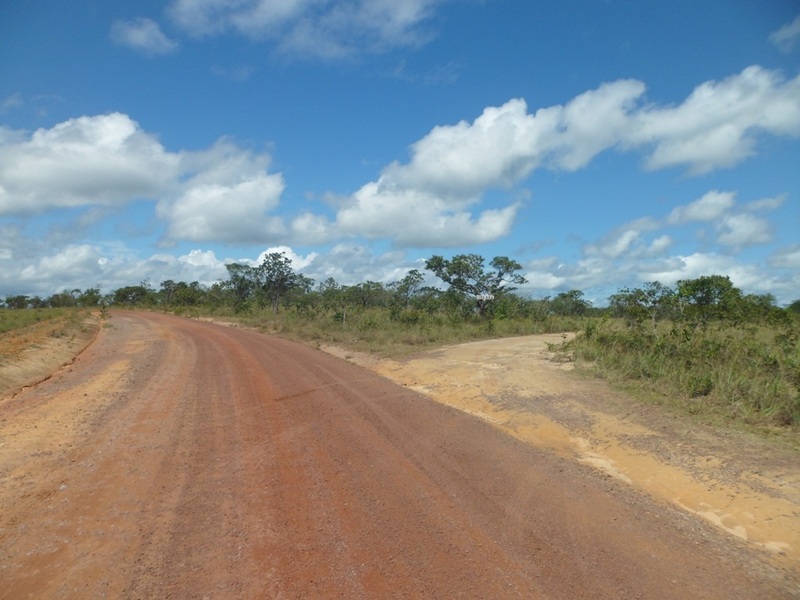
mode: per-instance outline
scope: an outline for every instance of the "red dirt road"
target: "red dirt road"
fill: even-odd
[[[111,324],[74,364],[41,384],[0,401],[0,599],[47,598],[605,598],[758,599],[794,597],[786,582],[754,553],[696,520],[587,468],[516,441],[485,422],[432,401],[347,362],[307,347],[253,332],[157,314],[114,313]]]

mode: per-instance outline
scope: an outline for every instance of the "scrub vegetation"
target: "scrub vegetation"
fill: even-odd
[[[7,298],[0,314],[0,331],[70,308],[118,307],[157,309],[187,316],[229,320],[268,332],[318,345],[333,344],[356,350],[397,357],[428,348],[474,340],[541,333],[577,332],[576,336],[553,348],[560,357],[589,372],[637,390],[642,396],[712,420],[800,430],[800,300],[785,308],[777,307],[772,295],[745,295],[725,276],[713,275],[678,282],[674,288],[652,281],[639,288],[623,289],[609,298],[608,307],[594,307],[578,289],[540,298],[522,297],[514,287],[525,283],[519,262],[497,256],[486,265],[483,257],[471,253],[447,259],[435,255],[426,262],[426,269],[441,279],[442,287],[426,286],[424,273],[413,269],[401,280],[388,284],[371,281],[343,286],[331,278],[318,283],[294,271],[283,252],[267,255],[261,265],[228,264],[228,278],[210,286],[166,280],[156,290],[146,281],[102,296],[97,288],[60,293],[46,299],[17,296]]]

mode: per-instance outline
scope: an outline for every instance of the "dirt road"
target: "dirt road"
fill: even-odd
[[[356,365],[307,347],[252,332],[157,314],[119,313],[75,363],[45,382],[0,401],[0,598],[661,598],[794,598],[792,584],[759,553],[682,511],[638,493],[629,485],[561,455],[523,443],[482,419],[440,404]]]

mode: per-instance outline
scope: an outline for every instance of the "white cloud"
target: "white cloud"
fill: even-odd
[[[634,122],[626,134],[630,145],[653,145],[655,149],[645,162],[649,169],[658,169],[686,165],[691,173],[698,174],[735,165],[754,153],[757,135],[762,132],[775,135],[800,136],[800,77],[787,81],[777,72],[752,66],[739,73],[720,82],[706,82],[697,87],[680,106],[667,108],[646,107],[634,115]]]
[[[671,225],[683,225],[695,222],[713,222],[718,234],[717,243],[738,249],[754,245],[772,242],[772,232],[769,223],[765,220],[752,214],[754,212],[761,212],[774,210],[781,206],[785,199],[784,195],[771,198],[765,198],[745,204],[740,212],[733,212],[736,208],[736,193],[712,190],[690,204],[676,207],[670,214],[666,222]]]
[[[540,166],[572,171],[584,167],[599,153],[612,148],[623,150],[643,149],[647,153],[646,166],[652,170],[684,165],[694,174],[734,165],[753,153],[758,133],[797,137],[800,133],[800,77],[787,81],[777,72],[753,66],[721,82],[707,82],[698,86],[684,102],[676,107],[659,107],[653,104],[640,104],[645,88],[643,82],[624,80],[603,84],[578,96],[566,104],[540,109],[530,115],[523,99],[514,99],[499,107],[489,107],[471,124],[463,121],[455,125],[437,127],[412,146],[412,159],[408,165],[391,164],[383,173],[404,185],[422,186],[438,193],[477,194],[485,187],[512,185]]]
[[[785,25],[778,30],[769,35],[769,39],[781,52],[788,53],[792,52],[800,37],[800,16],[797,16],[793,21]]]
[[[261,264],[268,255],[274,253],[282,253],[289,259],[293,270],[299,272],[305,269],[315,261],[319,254],[314,251],[305,256],[298,254],[289,246],[282,245],[280,246],[270,247],[260,254],[256,260],[256,264]]]
[[[498,107],[489,107],[471,123],[464,120],[454,125],[438,126],[412,146],[408,163],[393,162],[383,169],[378,179],[361,187],[337,214],[336,225],[344,232],[375,237],[390,237],[402,245],[457,245],[490,241],[509,232],[516,214],[515,205],[474,216],[466,209],[479,203],[488,188],[512,188],[537,168],[575,170],[585,166],[598,154],[609,149],[629,150],[642,149],[649,154],[646,163],[650,169],[685,165],[696,174],[734,164],[754,151],[756,133],[760,131],[780,135],[800,135],[800,77],[785,83],[778,73],[752,67],[719,83],[705,82],[680,106],[661,108],[651,104],[638,106],[645,89],[642,83],[628,79],[605,84],[578,96],[565,105],[543,108],[530,115],[524,100],[516,98]],[[691,205],[675,209],[669,220],[674,224],[714,220],[734,205],[733,193],[711,192]],[[595,248],[599,253],[621,253],[634,241],[631,235],[614,240],[618,247]],[[313,223],[307,217],[304,226]]]
[[[164,242],[169,243],[179,240],[198,242],[218,241],[226,243],[251,244],[274,242],[284,237],[285,229],[282,219],[269,214],[278,207],[285,185],[282,174],[268,174],[270,157],[241,149],[229,140],[222,139],[206,151],[181,154],[181,178],[180,191],[177,197],[168,196],[157,203],[157,215],[168,223],[168,229]]]
[[[326,244],[334,240],[337,236],[330,222],[323,216],[306,212],[292,220],[291,226],[292,238],[296,243],[306,245],[315,245]]]
[[[774,210],[783,205],[787,197],[785,193],[777,196],[769,198],[764,198],[747,203],[745,207],[747,210],[755,212],[765,212]]]
[[[734,206],[736,194],[733,192],[720,192],[716,190],[712,190],[703,195],[701,198],[687,205],[675,207],[668,218],[668,223],[675,225],[697,222],[715,221]]]
[[[584,167],[598,154],[617,145],[625,145],[631,137],[631,127],[637,125],[632,121],[631,114],[635,114],[637,100],[644,94],[645,88],[643,83],[633,80],[621,80],[604,84],[598,88],[581,94],[567,104],[560,113],[553,136],[557,140],[553,144],[556,154],[555,166],[569,171],[573,171]],[[539,110],[537,117],[543,112]]]
[[[282,175],[267,173],[271,157],[240,148],[230,140],[222,139],[206,150],[194,152],[168,152],[154,136],[144,131],[128,115],[112,114],[72,119],[48,129],[40,129],[29,136],[0,129],[0,215],[36,214],[54,208],[66,208],[121,205],[139,199],[157,200],[157,215],[167,223],[166,244],[182,239],[190,241],[216,241],[245,244],[274,242],[284,236],[284,225],[279,218],[269,214],[277,208],[285,186]]]
[[[601,255],[608,258],[617,258],[628,251],[632,244],[640,240],[640,234],[637,230],[626,229],[615,233],[606,237],[600,244],[587,246],[584,252],[588,255]]]
[[[642,218],[616,228],[607,235],[598,243],[587,245],[584,249],[584,254],[589,257],[602,257],[612,259],[618,258],[624,255],[633,256],[647,254],[664,245],[664,239],[650,246],[646,246],[642,238],[642,233],[656,229],[659,225],[655,220],[648,218]]]
[[[154,136],[144,132],[127,115],[113,113],[106,115],[70,119],[50,129],[40,129],[24,139],[21,134],[0,137],[0,214],[32,214],[56,207],[72,207],[96,204],[107,205],[124,203],[133,198],[152,198],[172,182],[178,162],[177,156],[167,153]]]
[[[197,249],[190,251],[187,255],[179,256],[178,261],[194,267],[200,266],[207,267],[217,267],[219,263],[218,259],[213,251],[204,251]]]
[[[490,187],[510,187],[529,175],[533,170],[544,165],[565,170],[576,170],[585,166],[599,153],[624,141],[631,123],[627,113],[633,108],[635,99],[645,91],[642,83],[623,79],[583,93],[565,105],[543,108],[530,115],[524,99],[513,99],[498,107],[487,107],[473,123],[462,121],[454,125],[436,127],[426,136],[411,146],[411,161],[407,164],[392,163],[383,171],[383,178],[398,186],[429,190],[440,196],[462,198],[476,197]]]
[[[662,235],[653,240],[650,245],[648,249],[648,254],[653,255],[660,255],[673,245],[673,239],[668,235]]]
[[[688,255],[673,256],[659,264],[654,264],[639,273],[639,281],[658,281],[665,285],[674,286],[678,280],[689,280],[713,274],[729,276],[734,285],[747,293],[772,293],[781,302],[787,303],[796,295],[800,278],[796,272],[788,275],[767,270],[757,263],[743,263],[731,256],[708,253],[695,253]]]
[[[385,168],[379,184],[383,187],[397,187],[427,190],[438,196],[462,200],[475,197],[488,187],[495,186],[508,187],[529,174],[538,164],[541,152],[537,147],[542,128],[540,120],[528,114],[524,100],[514,99],[499,107],[488,107],[472,124],[462,121],[455,125],[435,127],[429,134],[411,146],[412,158],[409,164],[392,163]],[[552,129],[551,123],[545,122],[544,131]]]
[[[332,242],[346,237],[385,238],[400,246],[459,246],[501,239],[510,232],[521,204],[511,200],[503,207],[480,206],[488,189],[512,189],[538,168],[573,170],[582,168],[601,152],[614,148],[620,151],[654,148],[647,163],[651,167],[683,165],[696,172],[729,164],[753,151],[755,130],[786,136],[800,133],[800,78],[785,83],[778,73],[752,67],[720,83],[709,82],[699,86],[681,106],[664,108],[640,104],[645,85],[628,79],[604,84],[565,103],[529,113],[525,101],[517,98],[497,107],[488,107],[473,121],[435,127],[410,147],[410,161],[387,164],[376,180],[365,184],[342,203],[333,219],[306,212],[284,222],[274,215],[285,186],[282,175],[268,173],[269,155],[250,152],[225,139],[203,151],[170,152],[128,116],[120,113],[73,119],[30,134],[0,128],[0,214],[30,214],[56,207],[115,206],[137,199],[158,200],[158,216],[167,222],[166,244],[185,240],[236,243]],[[257,2],[232,4],[221,0],[187,1],[178,4],[206,16],[239,14],[246,9],[277,11],[288,19],[309,9],[302,1],[266,6]],[[691,205],[677,208],[669,218],[673,225],[717,218],[734,205],[732,194],[712,191]],[[431,5],[411,2],[391,8],[381,3],[377,10],[396,11],[401,23],[411,23]],[[624,252],[634,241],[630,236],[598,252]],[[703,145],[720,131],[729,143]],[[334,10],[324,1],[319,7],[322,12]]]
[[[363,52],[380,52],[390,48],[417,45],[429,39],[421,26],[431,18],[434,7],[442,0],[174,0],[167,11],[175,23],[190,35],[201,37],[233,32],[251,39],[273,41],[282,53],[328,59],[337,59]]]
[[[114,21],[111,27],[110,34],[111,40],[118,45],[127,47],[147,56],[153,56],[169,54],[177,49],[178,44],[166,36],[161,30],[159,24],[148,18],[141,17],[129,21],[119,20]]]
[[[363,236],[370,239],[389,238],[399,245],[409,247],[442,247],[472,244],[490,241],[508,234],[519,206],[514,204],[501,209],[488,209],[478,214],[476,218],[465,208],[473,201],[465,200],[446,200],[426,192],[413,189],[397,189],[386,178],[364,185],[337,214],[335,225],[338,232],[344,235]]]
[[[688,255],[678,255],[650,265],[641,271],[641,281],[658,281],[666,285],[673,285],[680,280],[693,279],[712,274],[729,274],[736,266],[736,262],[732,257],[713,254],[699,253]]]
[[[284,185],[281,175],[270,175],[262,173],[235,184],[202,184],[191,186],[175,202],[161,202],[157,209],[157,215],[169,223],[166,240],[186,240],[195,242],[214,241],[242,244],[251,244],[283,236],[284,228],[281,219],[266,214],[277,207]]]
[[[770,265],[777,268],[782,268],[793,269],[800,273],[800,243],[792,246],[782,249],[775,253],[770,259]],[[800,298],[800,287],[798,287],[797,294]]]
[[[771,228],[768,222],[750,214],[745,213],[726,216],[716,227],[720,233],[717,239],[718,243],[739,248],[772,242],[772,235]]]
[[[360,244],[345,242],[337,244],[326,252],[314,256],[301,270],[303,274],[314,279],[318,283],[322,282],[331,277],[343,285],[352,285],[369,281],[375,281],[387,283],[401,279],[410,268],[416,268],[422,270],[423,266],[417,262],[409,261],[404,252],[395,250],[376,255],[370,247]]]
[[[56,289],[73,289],[97,280],[99,273],[100,250],[97,246],[86,244],[76,244],[67,246],[53,253],[26,260],[17,259],[3,271],[9,271],[11,281],[0,279],[0,287],[7,289],[19,289],[23,292],[36,292],[49,295]]]

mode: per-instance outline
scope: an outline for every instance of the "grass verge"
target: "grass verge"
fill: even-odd
[[[576,363],[614,382],[623,383],[686,413],[714,421],[800,430],[800,328],[796,323],[780,328],[752,325],[695,328],[667,323],[654,330],[646,328],[629,328],[619,321],[587,321],[580,335],[559,349],[569,354]]]

